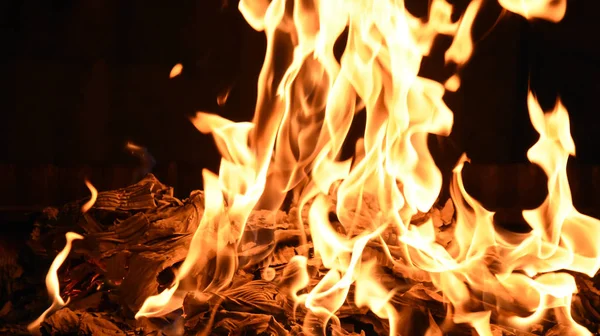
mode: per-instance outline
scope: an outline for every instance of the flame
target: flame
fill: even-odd
[[[45,319],[47,315],[60,309],[69,303],[69,299],[65,302],[60,295],[60,290],[59,281],[57,273],[60,267],[66,259],[71,249],[73,240],[83,239],[83,236],[73,232],[68,232],[66,235],[66,243],[63,249],[55,258],[50,267],[45,280],[48,294],[53,300],[52,305],[47,309],[34,321],[27,326],[28,330],[33,333],[38,329],[40,325]]]
[[[147,299],[135,317],[159,317],[180,307],[186,292],[196,292],[206,298],[228,287],[238,266],[237,255],[249,238],[243,234],[253,209],[278,210],[291,193],[298,208],[296,225],[303,234],[301,243],[311,242],[315,248],[310,263],[326,270],[320,279],[309,279],[308,255],[295,256],[284,270],[281,283],[296,307],[302,305],[309,313],[303,324],[306,332],[330,322],[339,327],[340,322],[336,314],[355,286],[354,305],[370,309],[376,316],[389,321],[390,335],[396,335],[404,319],[391,300],[401,289],[385,287],[375,276],[378,263],[390,264],[411,278],[430,282],[448,304],[448,321],[469,324],[479,335],[492,335],[492,309],[480,304],[492,296],[498,321],[524,327],[540,319],[548,309],[554,309],[562,322],[580,334],[588,333],[570,317],[570,305],[577,288],[568,270],[594,276],[600,266],[600,248],[595,244],[600,228],[598,221],[577,212],[573,206],[566,173],[567,159],[576,152],[569,131],[568,113],[560,102],[551,114],[544,114],[532,93],[529,97],[530,118],[541,139],[527,153],[531,162],[540,165],[548,176],[548,198],[539,208],[522,212],[533,231],[519,234],[496,228],[491,213],[465,191],[461,173],[469,158],[464,155],[455,167],[450,191],[456,212],[452,241],[448,246],[439,244],[433,219],[419,225],[410,223],[414,215],[431,210],[439,195],[443,179],[427,147],[428,134],[450,135],[454,116],[443,100],[445,92],[460,89],[460,72],[453,74],[444,84],[418,76],[422,59],[429,54],[437,35],[453,37],[444,59],[461,67],[467,63],[475,47],[469,34],[483,0],[472,1],[458,22],[452,19],[453,6],[444,0],[431,0],[427,18],[416,17],[407,11],[402,0],[241,0],[238,8],[250,25],[267,36],[266,55],[258,81],[258,94],[253,121],[236,123],[207,112],[199,112],[191,121],[200,132],[212,135],[222,156],[218,175],[204,170],[205,211],[172,287]],[[565,15],[566,1],[543,0],[498,1],[505,9],[526,17],[558,21]],[[355,115],[361,113],[367,117],[363,137],[356,142],[356,157],[343,161],[339,158]],[[383,261],[365,254],[368,245],[380,246],[387,260]],[[346,45],[341,59],[334,56],[334,46],[343,35]],[[429,335],[442,334],[442,328],[430,317]],[[527,316],[516,316],[515,305],[531,313]],[[211,259],[216,262],[212,273],[205,270]],[[272,281],[272,275],[265,271],[264,278]]]
[[[176,278],[172,287],[165,290],[159,294],[148,298],[138,312],[135,317],[148,317],[161,316],[179,308],[183,302],[183,298],[176,295],[182,279],[183,279],[196,267],[201,269],[205,266],[209,259],[210,255],[214,255],[214,251],[218,248],[220,244],[215,242],[215,230],[222,231],[220,220],[223,209],[223,198],[219,188],[217,176],[205,170],[203,171],[204,183],[206,191],[205,199],[206,199],[205,212],[201,220],[200,224],[191,241],[189,250],[186,258],[181,266],[177,271]]]
[[[98,192],[96,188],[87,180],[85,180],[85,183],[91,193],[91,197],[90,200],[85,203],[81,208],[82,213],[85,213],[90,210],[95,203],[98,195]]]
[[[53,300],[53,304],[34,321],[28,325],[27,329],[32,333],[36,331],[47,316],[49,314],[60,309],[68,304],[69,300],[68,298],[66,303],[60,295],[60,289],[57,271],[69,255],[72,245],[72,241],[80,239],[84,239],[84,237],[74,232],[68,232],[66,235],[66,243],[64,248],[54,259],[47,274],[45,281],[48,294]],[[84,181],[91,193],[91,198],[81,208],[81,212],[85,213],[90,210],[96,201],[98,193],[96,188],[87,180]]]
[[[499,4],[507,10],[520,15],[530,20],[536,18],[547,20],[553,22],[560,22],[566,13],[567,1],[565,0],[498,0]]]
[[[232,87],[230,86],[220,94],[217,97],[217,104],[220,106],[224,106],[227,101],[229,97]]]
[[[183,69],[183,65],[179,63],[175,65],[174,65],[170,72],[169,78],[173,78],[181,74],[181,73]]]
[[[132,152],[138,152],[143,150],[143,147],[140,146],[132,142],[128,141],[126,144],[126,148],[130,150]]]

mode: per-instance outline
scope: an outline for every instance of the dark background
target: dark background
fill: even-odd
[[[201,168],[217,170],[219,158],[211,137],[197,132],[187,118],[199,110],[214,112],[234,120],[251,120],[254,108],[257,78],[264,57],[265,35],[251,29],[240,14],[235,0],[21,0],[0,1],[0,112],[0,189],[0,206],[5,209],[58,204],[88,194],[82,179],[87,176],[100,190],[131,184],[138,161],[124,149],[127,140],[145,146],[157,161],[155,172],[159,178],[176,187],[177,195],[182,196],[201,186]],[[477,181],[495,180],[489,184],[508,196],[523,183],[514,179],[514,171],[523,171],[539,181],[535,168],[526,165],[526,151],[537,139],[526,110],[526,95],[529,80],[546,107],[550,108],[559,93],[570,113],[572,134],[577,148],[577,163],[590,167],[600,164],[598,128],[600,119],[596,106],[600,91],[597,77],[600,73],[599,23],[595,17],[600,9],[600,1],[568,1],[566,17],[558,24],[539,21],[528,22],[515,14],[503,13],[495,1],[487,0],[475,24],[473,35],[476,42],[474,55],[462,71],[462,87],[457,93],[447,95],[447,102],[456,114],[452,136],[433,150],[442,169],[449,169],[460,152],[466,152],[476,166],[482,167]],[[450,75],[452,68],[443,64],[443,54],[449,40],[440,38],[432,55],[423,61],[423,76],[443,80]],[[409,9],[416,13],[425,13],[427,1],[408,1]],[[218,106],[215,97],[231,87],[231,92],[225,106]],[[185,68],[180,76],[169,80],[169,71],[178,62]],[[469,1],[455,1],[459,12]]]

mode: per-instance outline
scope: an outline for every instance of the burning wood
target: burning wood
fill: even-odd
[[[509,232],[495,226],[492,214],[466,192],[460,171],[468,160],[465,156],[456,164],[450,189],[451,202],[438,200],[443,179],[427,148],[427,134],[449,135],[454,117],[442,99],[446,90],[459,90],[461,73],[456,73],[444,84],[418,76],[421,59],[429,52],[438,34],[454,37],[445,58],[461,68],[474,50],[469,31],[483,1],[471,1],[459,22],[452,20],[452,6],[443,0],[432,0],[428,21],[411,16],[400,1],[294,1],[241,1],[239,9],[252,27],[266,32],[268,48],[260,78],[256,111],[253,123],[236,123],[203,111],[191,120],[200,132],[212,134],[223,157],[218,175],[203,170],[204,191],[193,192],[185,201],[173,197],[173,191],[150,175],[129,188],[95,194],[96,199],[71,203],[37,229],[31,243],[35,251],[48,256],[67,245],[51,265],[47,287],[55,302],[29,329],[43,333],[120,334],[237,334],[302,335],[414,334],[437,335],[452,332],[477,333],[481,335],[588,334],[599,327],[597,273],[600,267],[600,221],[575,211],[565,170],[568,158],[575,153],[567,111],[560,102],[546,115],[531,92],[528,101],[531,121],[541,137],[528,153],[529,160],[542,168],[548,177],[548,197],[540,207],[522,212],[532,231],[525,233]],[[499,1],[505,8],[525,17],[558,21],[565,13],[565,1]],[[356,155],[351,161],[338,160],[355,113],[368,114],[364,137],[356,145]],[[339,61],[334,57],[333,46],[344,30],[348,31],[345,52]],[[66,305],[58,290],[70,298],[68,306],[45,318],[56,309]],[[64,267],[57,279],[58,266],[64,262]],[[174,67],[172,77],[182,71]]]
[[[306,333],[306,319],[313,319],[312,329],[324,328],[337,335],[348,335],[375,332],[379,334],[389,333],[390,325],[365,308],[358,307],[354,301],[355,289],[351,288],[348,297],[334,315],[341,324],[319,325],[320,319],[304,306],[296,303],[298,295],[306,295],[305,289],[298,293],[294,286],[305,270],[297,259],[308,255],[306,266],[310,280],[309,288],[317,285],[328,272],[314,254],[314,246],[310,237],[304,243],[298,225],[298,209],[292,205],[288,212],[253,211],[248,220],[246,233],[254,242],[239,246],[239,267],[227,288],[216,292],[191,290],[184,295],[181,308],[159,318],[132,318],[147,298],[172,286],[177,269],[186,257],[191,239],[204,212],[203,192],[195,192],[182,202],[171,195],[172,190],[158,181],[154,176],[150,175],[138,183],[120,190],[100,192],[95,205],[86,213],[79,210],[88,201],[84,200],[68,204],[54,216],[45,216],[29,244],[43,257],[51,257],[58,246],[64,244],[64,231],[77,231],[85,235],[84,239],[73,241],[73,249],[59,274],[61,294],[70,298],[68,306],[52,314],[41,323],[40,330],[45,334],[79,333],[88,335],[181,334],[195,334],[201,332],[218,335],[251,333],[256,334],[285,335]],[[379,266],[372,275],[383,287],[396,289],[390,297],[391,305],[412,319],[413,331],[418,330],[419,321],[428,321],[430,315],[435,327],[445,319],[448,310],[443,295],[428,279],[428,274],[410,271],[387,261],[385,248],[379,240],[368,241],[363,253],[364,260],[376,260]],[[573,303],[573,317],[589,328],[598,328],[600,321],[598,279],[590,280],[575,274],[580,291]],[[446,241],[445,232],[452,231],[456,224],[451,203],[446,202],[434,207],[432,211],[415,216],[414,224],[422,225],[428,221],[437,222],[436,235]],[[556,330],[556,319],[551,316],[523,331],[502,323],[498,314],[493,312],[491,328],[496,335],[535,335]],[[496,312],[496,303],[483,293],[473,293],[473,304]],[[509,311],[527,315],[527,309],[514,301]],[[208,274],[216,276],[216,255],[209,262]],[[0,330],[17,334],[22,328],[13,325]],[[452,330],[469,334],[469,328],[457,324]],[[398,257],[402,251],[390,244],[389,253]],[[145,200],[131,205],[126,199]],[[2,318],[11,317],[6,311]]]

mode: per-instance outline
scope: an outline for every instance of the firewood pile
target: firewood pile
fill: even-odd
[[[192,236],[204,211],[203,191],[193,192],[185,201],[174,198],[172,189],[159,181],[151,174],[137,183],[119,190],[100,192],[93,208],[85,213],[80,212],[85,199],[67,204],[61,209],[47,208],[38,220],[27,244],[15,250],[4,250],[0,257],[0,335],[30,334],[25,327],[49,306],[49,300],[44,283],[45,274],[51,261],[65,245],[65,232],[77,232],[85,238],[75,241],[68,258],[58,272],[62,297],[69,298],[68,305],[48,316],[38,329],[42,335],[300,335],[312,333],[334,335],[387,335],[390,331],[388,321],[353,303],[352,289],[345,303],[337,313],[341,326],[310,324],[311,328],[303,327],[303,321],[313,318],[305,307],[295,305],[288,288],[295,274],[288,263],[296,255],[309,255],[308,269],[313,287],[325,273],[313,254],[310,238],[303,242],[297,221],[297,210],[292,203],[287,210],[274,214],[264,211],[253,211],[244,233],[250,243],[240,244],[238,255],[238,268],[229,287],[218,292],[190,293],[184,299],[183,307],[161,318],[133,318],[146,298],[170,287],[175,277],[175,272],[186,256]],[[363,255],[377,258],[381,267],[377,277],[388,289],[397,288],[391,301],[402,316],[402,331],[408,335],[424,334],[431,320],[441,325],[448,311],[443,296],[432,284],[414,274],[409,275],[387,262],[380,242],[371,241]],[[577,322],[596,332],[600,325],[600,276],[591,279],[576,274],[580,291],[573,301],[572,314]],[[440,244],[449,244],[452,238],[453,212],[452,202],[448,201],[414,218],[415,223],[432,218]],[[501,325],[493,325],[494,335],[563,335],[566,330],[550,314],[529,330],[519,330]],[[494,311],[494,304],[474,293],[474,299],[480,306]],[[454,325],[451,334],[470,335],[472,330],[462,325]],[[385,234],[391,240],[395,234],[391,231]],[[211,275],[216,266],[204,271]],[[395,250],[392,244],[389,249],[393,256]],[[442,335],[441,329],[433,332]]]

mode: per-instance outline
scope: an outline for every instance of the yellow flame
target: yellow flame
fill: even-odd
[[[372,260],[364,263],[357,274],[355,293],[355,302],[358,307],[366,306],[375,314],[380,318],[389,320],[390,328],[390,335],[394,335],[398,334],[397,330],[398,326],[398,313],[392,304],[389,302],[395,293],[388,290],[378,283],[377,279],[373,277],[375,265],[375,260]]]
[[[223,209],[223,198],[218,185],[218,178],[213,174],[205,170],[203,172],[205,191],[206,189],[205,199],[206,201],[204,214],[192,238],[187,256],[183,263],[177,271],[176,278],[172,287],[165,290],[159,294],[147,298],[140,309],[135,316],[135,318],[161,316],[179,308],[183,302],[183,297],[177,297],[176,294],[181,282],[195,267],[201,269],[206,265],[218,244],[215,233],[219,228],[221,216]]]
[[[515,13],[529,19],[539,18],[554,22],[560,22],[566,13],[567,1],[565,0],[498,0],[499,4],[507,10]]]
[[[323,278],[310,280],[307,256],[295,256],[285,269],[281,285],[296,305],[304,305],[312,316],[304,321],[307,328],[315,317],[324,326],[329,320],[340,325],[336,313],[348,298],[351,287],[355,285],[354,303],[389,321],[391,335],[395,335],[403,319],[390,300],[398,289],[384,287],[374,275],[378,263],[387,263],[413,277],[431,282],[449,305],[447,318],[455,323],[468,323],[479,335],[491,335],[492,311],[473,303],[478,294],[495,298],[499,320],[524,327],[538,320],[549,309],[554,309],[573,330],[586,334],[570,317],[571,297],[577,290],[572,276],[560,270],[571,270],[593,276],[600,266],[600,247],[595,243],[600,232],[599,221],[578,213],[573,206],[566,173],[566,162],[575,152],[566,109],[559,103],[553,112],[545,115],[531,94],[529,100],[530,118],[541,139],[527,152],[530,161],[541,166],[548,176],[548,198],[539,208],[522,212],[533,231],[519,234],[496,228],[494,215],[466,192],[460,172],[468,160],[464,155],[455,167],[450,191],[456,212],[452,242],[441,246],[433,220],[417,225],[410,222],[414,215],[429,211],[438,198],[443,179],[427,147],[428,134],[450,135],[454,116],[442,99],[446,91],[457,91],[461,82],[459,72],[452,75],[444,84],[418,76],[422,59],[429,54],[437,35],[453,37],[444,59],[461,67],[467,63],[474,49],[470,31],[483,0],[471,1],[459,21],[452,20],[453,6],[445,0],[432,0],[427,18],[414,17],[404,6],[403,0],[241,0],[238,8],[252,28],[265,33],[267,40],[266,55],[258,81],[258,95],[253,121],[238,123],[201,111],[191,121],[200,132],[212,135],[222,156],[218,175],[204,171],[205,210],[172,287],[147,299],[136,316],[160,316],[180,307],[186,292],[197,291],[205,298],[228,287],[237,268],[237,254],[249,238],[244,235],[248,219],[254,209],[278,211],[289,193],[298,205],[298,229],[304,233],[301,242],[311,241],[314,247],[313,265],[325,270]],[[558,21],[565,15],[566,1],[526,0],[499,0],[502,7],[525,17]],[[356,142],[355,157],[346,161],[339,159],[355,115],[365,113],[366,121],[363,137]],[[365,254],[368,243],[381,247],[387,260],[383,261]],[[510,308],[516,303],[531,313],[528,317],[515,317]],[[346,46],[340,59],[334,54],[334,47],[342,37]],[[433,320],[427,334],[441,334],[441,329]],[[210,274],[204,269],[213,259],[216,265]],[[330,213],[335,211],[336,221],[330,221]],[[217,101],[224,103],[227,93]]]
[[[69,231],[66,235],[66,243],[63,249],[55,258],[50,267],[45,280],[48,294],[53,300],[52,305],[46,310],[34,321],[27,326],[27,329],[31,332],[35,332],[48,315],[58,310],[68,304],[69,299],[65,302],[60,295],[60,290],[59,281],[57,273],[60,267],[66,259],[71,249],[73,240],[83,239],[83,236]]]
[[[177,76],[181,73],[183,69],[183,65],[179,63],[175,65],[174,65],[170,72],[169,77],[169,78],[173,78]]]
[[[452,44],[446,52],[445,57],[446,61],[452,61],[458,65],[462,65],[467,62],[468,58],[471,56],[473,49],[473,44],[470,36],[471,32],[471,27],[475,19],[477,13],[482,4],[482,0],[475,0],[470,2],[459,24],[455,39],[454,39]]]
[[[90,200],[85,203],[82,207],[81,209],[82,213],[85,213],[91,209],[95,203],[97,199],[98,193],[97,189],[87,180],[85,180],[85,183],[89,190],[90,190],[91,196]]]

